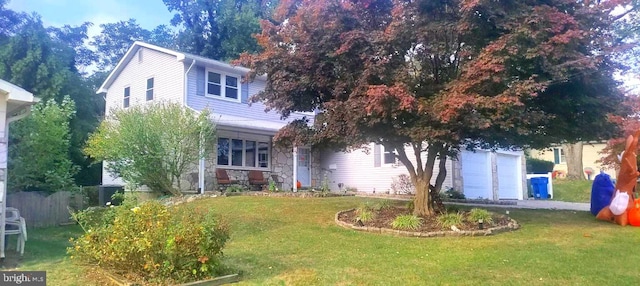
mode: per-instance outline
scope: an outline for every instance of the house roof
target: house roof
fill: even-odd
[[[40,101],[40,98],[34,97],[32,93],[27,91],[26,90],[7,81],[0,79],[0,94],[8,94],[7,103],[7,113],[10,114],[23,108],[31,105]]]
[[[233,71],[242,74],[249,72],[251,70],[244,67],[231,65],[231,64],[216,60],[192,54],[180,52],[139,41],[135,41],[105,80],[96,93],[105,93],[114,81],[122,71],[126,65],[134,56],[140,48],[146,48],[170,55],[175,56],[178,62],[190,62],[195,61],[199,63],[205,64]]]

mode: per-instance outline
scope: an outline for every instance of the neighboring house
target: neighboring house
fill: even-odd
[[[265,106],[260,103],[249,104],[247,99],[265,88],[265,77],[259,77],[249,83],[243,83],[242,78],[249,70],[245,68],[190,54],[170,50],[141,42],[135,42],[102,85],[97,93],[106,93],[106,115],[110,114],[113,108],[125,108],[129,106],[162,100],[180,103],[197,111],[208,109],[212,110],[212,119],[217,125],[217,151],[206,160],[201,160],[198,172],[198,189],[202,191],[215,189],[215,168],[224,168],[233,180],[246,181],[248,170],[261,170],[267,178],[274,174],[281,180],[283,189],[296,189],[294,182],[299,181],[303,187],[317,187],[326,181],[334,190],[352,187],[364,192],[389,192],[394,179],[401,174],[408,174],[407,170],[395,160],[394,156],[379,145],[370,144],[371,153],[359,150],[348,153],[312,149],[308,147],[282,148],[274,145],[272,139],[276,132],[292,120],[306,117],[313,123],[314,113],[294,113],[285,121],[275,111],[265,112]],[[464,151],[461,157],[461,163],[454,161],[447,162],[448,175],[443,186],[471,192],[472,197],[479,197],[491,199],[522,199],[525,191],[524,170],[524,157],[522,153],[496,153],[481,151],[474,153]],[[103,170],[103,184],[123,184],[121,180]]]
[[[590,178],[592,181],[596,175],[602,171],[608,174],[614,179],[616,176],[616,170],[612,168],[604,167],[599,163],[596,162],[601,159],[602,155],[600,153],[606,145],[606,143],[596,142],[592,143],[583,143],[583,154],[582,156],[583,170],[588,168],[594,171]],[[567,173],[567,165],[564,151],[560,145],[549,149],[537,150],[530,150],[530,157],[554,162],[554,171],[558,171],[565,174]],[[583,172],[584,178],[588,178],[587,174]]]

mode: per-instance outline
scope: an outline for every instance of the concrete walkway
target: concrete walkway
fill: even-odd
[[[590,211],[590,203],[580,203],[546,200],[519,200],[517,201],[511,201],[517,204],[495,204],[473,203],[449,202],[443,202],[446,204],[450,204],[472,206],[478,206],[490,208],[509,208],[513,209],[517,208],[524,209],[538,209],[561,210],[586,211]],[[367,194],[356,194],[356,196],[361,197],[373,198],[388,199],[409,201],[411,198],[385,195]]]
[[[584,203],[564,202],[560,201],[540,200],[523,200],[521,201],[517,201],[516,205],[485,204],[459,203],[449,202],[445,202],[445,204],[467,205],[470,206],[495,207],[498,208],[509,208],[532,209],[538,209],[561,210],[588,211],[590,210],[590,203]]]

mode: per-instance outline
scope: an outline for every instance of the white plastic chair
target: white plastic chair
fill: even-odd
[[[5,221],[5,235],[18,235],[17,246],[16,251],[20,252],[21,257],[24,252],[25,243],[27,240],[27,236],[26,223],[23,217],[21,217],[17,208],[7,207],[5,213],[6,214]]]

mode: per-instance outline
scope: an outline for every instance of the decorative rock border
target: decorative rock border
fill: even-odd
[[[424,232],[405,231],[393,229],[373,227],[362,227],[339,220],[340,215],[349,212],[356,210],[354,209],[344,210],[336,213],[334,220],[340,226],[348,229],[376,233],[383,233],[392,234],[400,236],[413,237],[433,237],[456,236],[486,236],[508,231],[516,230],[520,228],[520,226],[515,220],[511,219],[507,226],[499,226],[482,230],[466,231],[446,231]]]

